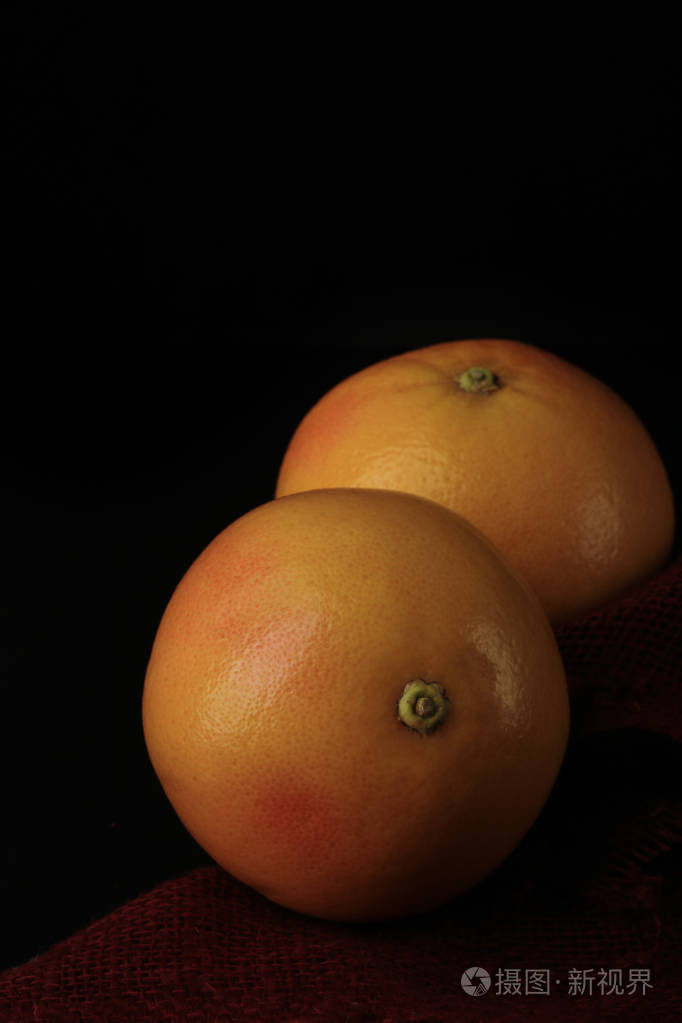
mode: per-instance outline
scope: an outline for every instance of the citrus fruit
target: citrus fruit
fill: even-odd
[[[510,340],[480,339],[443,343],[397,355],[359,371],[328,391],[302,420],[286,449],[277,482],[276,496],[325,487],[374,487],[408,491],[440,502],[478,526],[534,588],[553,624],[600,605],[660,568],[671,551],[674,527],[673,495],[663,463],[645,427],[625,401],[603,383],[581,369],[537,347]]]
[[[249,511],[218,535],[192,564],[172,595],[153,644],[144,685],[143,724],[150,760],[178,816],[203,849],[235,877],[285,907],[322,918],[356,920],[408,915],[439,905],[484,878],[509,854],[532,824],[550,793],[564,753],[568,726],[568,701],[563,667],[549,622],[532,590],[508,568],[485,538],[443,506],[415,496],[380,490],[340,489],[309,492],[272,501]]]

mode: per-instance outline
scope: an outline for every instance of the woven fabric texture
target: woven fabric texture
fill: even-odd
[[[115,1023],[240,1023],[446,1023],[509,1020],[680,1020],[682,1014],[682,799],[682,560],[677,560],[651,580],[599,610],[556,631],[571,689],[573,721],[568,753],[554,791],[535,826],[507,862],[490,878],[457,901],[417,918],[388,923],[340,924],[307,918],[274,905],[215,866],[204,867],[165,882],[25,964],[0,974],[0,1022],[92,1023],[99,1020]],[[490,988],[480,996],[468,994],[461,982],[464,971],[478,967],[490,974]]]

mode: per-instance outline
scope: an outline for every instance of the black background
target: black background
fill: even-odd
[[[328,31],[306,55],[270,41],[228,27],[209,51],[213,25],[191,43],[147,29],[136,46],[135,25],[104,26],[61,12],[50,21],[31,17],[9,37],[13,75],[6,153],[3,391],[2,801],[0,859],[4,951],[0,967],[23,961],[154,884],[206,859],[173,815],[147,760],[139,718],[142,681],[154,633],[174,586],[201,549],[234,518],[272,497],[280,459],[293,430],[313,402],[343,377],[385,356],[435,342],[475,336],[514,337],[550,349],[601,377],[629,401],[653,434],[679,497],[678,238],[677,85],[672,58],[635,49],[618,61],[618,46],[556,62],[551,45],[532,69],[511,57],[501,66],[482,42],[477,60],[457,77],[466,40],[448,57],[378,43],[363,53],[361,31],[333,58]]]

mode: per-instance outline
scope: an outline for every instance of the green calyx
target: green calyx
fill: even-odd
[[[420,679],[416,679],[407,683],[398,704],[398,718],[404,725],[417,731],[423,735],[429,734],[445,721],[449,711],[450,703],[442,686],[436,683],[427,683]]]
[[[501,387],[499,379],[493,371],[485,367],[476,367],[470,367],[458,377],[457,382],[460,388],[465,391],[470,393],[483,394],[489,393]]]

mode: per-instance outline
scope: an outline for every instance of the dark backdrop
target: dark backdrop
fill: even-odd
[[[148,764],[141,731],[140,701],[146,661],[160,616],[180,576],[211,538],[237,516],[271,498],[284,446],[303,414],[332,384],[381,357],[439,341],[489,335],[522,339],[556,352],[602,378],[629,400],[652,433],[680,494],[678,326],[679,233],[676,93],[672,62],[570,62],[548,77],[553,62],[522,80],[513,62],[493,77],[484,65],[462,85],[445,73],[414,92],[415,67],[409,60],[366,91],[349,92],[356,65],[340,60],[328,82],[285,61],[272,75],[256,45],[247,71],[234,72],[235,41],[223,61],[189,61],[179,42],[170,54],[151,36],[140,55],[92,26],[60,14],[60,23],[29,24],[10,37],[14,71],[8,132],[3,337],[3,542],[0,870],[4,949],[0,967],[23,961],[145,889],[206,859],[177,821]]]

